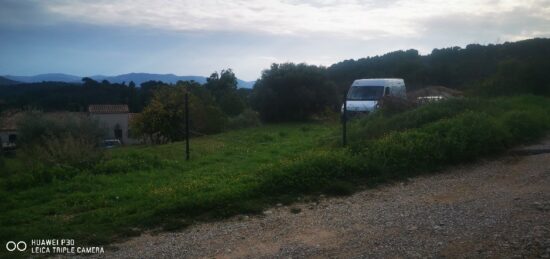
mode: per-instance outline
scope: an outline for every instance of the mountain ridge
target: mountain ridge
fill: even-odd
[[[142,83],[151,80],[174,84],[178,81],[190,81],[192,80],[202,84],[206,82],[206,77],[202,76],[196,76],[192,75],[188,76],[180,76],[173,74],[138,73],[134,72],[132,73],[123,74],[112,76],[99,75],[85,76],[98,81],[107,80],[112,83],[128,83],[132,81],[138,86]],[[74,83],[81,83],[82,77],[69,74],[59,73],[48,73],[44,74],[40,74],[31,76],[24,76],[4,75],[2,77],[12,81],[16,81],[22,83],[35,83],[47,81]],[[255,82],[256,81],[246,81],[237,78],[238,88],[252,88]]]
[[[14,85],[22,83],[17,81],[16,81],[6,78],[2,76],[0,76],[0,85]]]

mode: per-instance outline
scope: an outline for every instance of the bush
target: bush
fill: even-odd
[[[231,129],[229,130],[245,128],[254,127],[260,126],[261,122],[260,121],[259,114],[256,112],[252,110],[247,109],[237,116],[229,118],[226,127],[226,129]]]
[[[104,133],[97,122],[88,117],[69,114],[56,114],[48,115],[36,112],[30,112],[25,115],[22,120],[18,122],[18,126],[20,133],[20,142],[23,154],[28,157],[33,157],[33,161],[49,166],[62,165],[79,168],[89,168],[99,161],[100,161],[103,155],[103,150],[99,145]]]
[[[419,171],[432,170],[444,165],[471,160],[483,155],[502,150],[506,147],[504,141],[505,133],[492,117],[482,113],[466,112],[451,119],[445,119],[433,124],[417,129],[400,132],[391,133],[379,140],[371,142],[362,152],[362,156],[368,168],[372,171],[385,174],[389,176],[406,175]]]
[[[105,134],[104,130],[100,127],[98,122],[84,115],[80,115],[69,113],[50,113],[50,114],[34,111],[30,111],[25,113],[21,120],[17,122],[18,129],[19,133],[18,144],[25,146],[26,145],[37,145],[48,139],[59,138],[63,138],[70,135],[76,138],[83,139],[90,142],[99,141]]]
[[[185,139],[185,113],[185,96],[188,91],[188,87],[184,85],[180,85],[173,87],[161,87],[155,90],[153,98],[140,114],[135,117],[130,126],[133,132],[148,143],[161,144]],[[223,128],[226,118],[224,113],[205,96],[201,98],[192,93],[189,93],[189,125],[191,132],[202,134],[220,133]]]
[[[260,174],[265,177],[263,183],[260,188],[264,193],[275,194],[308,193],[319,192],[333,187],[334,180],[352,180],[358,176],[357,173],[361,171],[356,167],[357,162],[352,159],[348,152],[342,151],[338,152],[318,151],[303,155],[293,160],[284,162],[275,166],[263,169]]]
[[[251,98],[251,103],[256,110],[258,110],[263,120],[271,122],[282,121],[289,121],[306,120],[315,114],[322,113],[328,107],[335,110],[338,103],[338,94],[335,84],[328,80],[325,68],[304,64],[285,63],[283,64],[274,64],[268,69],[263,71],[261,77],[256,83],[252,91]]]
[[[539,109],[540,110],[529,111],[512,111],[507,113],[502,116],[500,120],[502,124],[503,128],[507,129],[511,139],[513,139],[513,144],[521,142],[530,141],[538,138],[542,136],[546,133],[546,129],[550,123],[550,119],[544,111]]]
[[[358,150],[365,146],[365,142],[382,137],[384,135],[396,131],[400,131],[408,129],[418,128],[423,126],[446,118],[450,118],[469,109],[476,109],[479,105],[479,100],[473,99],[450,99],[440,102],[428,104],[415,109],[396,114],[379,112],[369,115],[351,123],[349,127],[349,137],[350,147],[354,150]]]
[[[104,152],[102,148],[98,146],[98,141],[75,136],[68,134],[64,136],[44,138],[39,145],[27,145],[24,150],[24,156],[33,157],[35,160],[47,165],[51,166],[60,164],[78,168],[89,168],[101,160]]]
[[[550,106],[548,100],[538,97],[516,97],[482,101],[478,100],[454,100],[431,105],[388,117],[378,114],[364,120],[369,123],[355,125],[364,132],[356,132],[355,137],[365,136],[365,139],[349,139],[358,143],[353,149],[328,152],[313,152],[261,171],[261,175],[265,177],[261,190],[268,194],[310,193],[322,191],[337,194],[343,194],[352,190],[348,184],[363,178],[373,182],[384,181],[411,176],[424,172],[429,172],[448,165],[471,161],[487,156],[495,155],[516,144],[544,136],[550,128],[550,118],[546,115]]]

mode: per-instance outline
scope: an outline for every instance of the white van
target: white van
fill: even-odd
[[[384,96],[394,96],[400,98],[406,99],[406,87],[403,79],[387,78],[375,78],[373,79],[359,79],[354,81],[348,91],[346,99],[347,112],[356,113],[364,112],[366,113],[371,112],[378,108],[378,100]],[[342,105],[342,113],[343,111],[344,105]]]

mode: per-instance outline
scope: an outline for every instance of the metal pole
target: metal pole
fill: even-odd
[[[186,123],[185,130],[185,136],[186,140],[185,141],[186,145],[185,150],[186,148],[186,160],[189,160],[190,156],[189,151],[189,117],[188,92],[186,92],[185,95],[185,125]]]
[[[347,144],[347,98],[345,98],[344,101],[343,109],[342,122],[342,141],[344,148]]]

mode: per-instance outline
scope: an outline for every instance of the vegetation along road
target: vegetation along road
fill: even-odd
[[[264,257],[376,257],[486,257],[501,258],[550,256],[550,153],[536,155],[508,156],[495,160],[487,160],[446,170],[433,176],[423,176],[358,192],[352,196],[341,198],[322,198],[267,210],[260,216],[237,216],[222,222],[208,223],[192,226],[181,232],[146,234],[123,243],[117,244],[106,252],[105,256],[119,258],[204,257],[216,258],[235,257],[259,258]],[[545,140],[543,147],[550,148],[550,140]]]
[[[84,246],[103,245],[114,257],[217,256],[339,255],[343,256],[438,255],[468,253],[494,256],[530,253],[545,255],[548,251],[548,218],[547,205],[549,156],[545,154],[493,160],[519,145],[538,141],[550,132],[550,100],[544,97],[527,95],[495,98],[458,98],[401,111],[385,109],[349,123],[348,147],[342,148],[338,122],[329,120],[303,123],[269,124],[192,139],[192,159],[185,162],[183,142],[149,146],[145,145],[110,149],[100,160],[83,168],[58,163],[51,166],[31,165],[22,152],[2,160],[0,175],[0,241],[67,237]],[[446,171],[459,165],[466,166],[437,176],[424,178],[426,174]],[[319,199],[320,195],[328,197],[358,193],[348,198]],[[382,185],[403,181],[408,184],[386,187]],[[113,252],[111,244],[119,244],[120,250]],[[474,166],[481,159],[494,159]],[[0,257],[12,257],[0,251]]]

